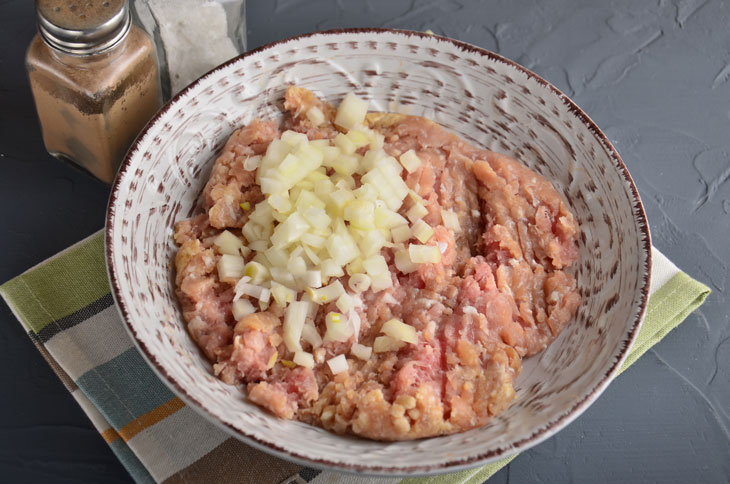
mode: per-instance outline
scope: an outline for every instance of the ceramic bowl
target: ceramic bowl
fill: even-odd
[[[494,53],[455,40],[412,32],[370,29],[323,32],[292,38],[254,50],[211,71],[172,99],[147,126],[131,149],[114,184],[107,215],[106,252],[112,291],[128,330],[152,368],[185,402],[235,437],[272,454],[310,466],[381,475],[428,474],[459,470],[503,458],[547,439],[582,413],[600,394],[616,374],[638,332],[648,299],[650,262],[650,236],[640,198],[624,163],[603,133],[570,99],[537,75]],[[394,443],[384,443],[338,435],[298,422],[281,420],[245,400],[240,388],[227,385],[212,376],[211,368],[187,333],[174,292],[174,255],[173,228],[176,222],[191,215],[217,153],[234,130],[256,118],[279,118],[285,89],[290,84],[307,87],[334,104],[350,91],[368,100],[374,110],[425,116],[444,125],[474,144],[511,155],[549,179],[568,200],[580,224],[580,263],[573,270],[583,301],[572,323],[546,351],[525,361],[516,385],[517,399],[507,411],[479,429],[453,435]]]

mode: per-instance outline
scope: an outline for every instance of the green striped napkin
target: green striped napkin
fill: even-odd
[[[104,261],[103,234],[99,232],[0,286],[0,292],[33,341],[137,483],[163,482],[167,483],[296,483],[361,484],[372,483],[467,484],[484,482],[507,463],[507,459],[479,468],[430,478],[394,479],[377,479],[310,469],[275,458],[249,447],[219,430],[188,407],[161,382],[143,360],[125,331],[109,291]],[[702,303],[710,291],[707,287],[683,273],[660,253],[653,250],[652,294],[643,327],[623,368],[631,364],[681,322]]]

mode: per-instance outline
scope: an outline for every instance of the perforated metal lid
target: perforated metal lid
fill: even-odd
[[[131,19],[127,0],[36,0],[36,6],[39,30],[44,40],[53,47],[68,53],[79,55],[97,53],[109,48],[124,38],[130,29]]]

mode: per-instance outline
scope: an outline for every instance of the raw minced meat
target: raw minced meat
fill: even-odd
[[[355,337],[345,342],[330,341],[315,349],[302,343],[315,357],[314,369],[287,364],[294,357],[282,340],[284,309],[273,303],[266,311],[255,313],[236,321],[232,313],[233,286],[218,279],[216,264],[220,257],[212,242],[223,229],[241,228],[249,217],[241,204],[249,201],[252,206],[264,198],[253,172],[244,168],[247,157],[262,154],[283,128],[305,133],[309,139],[333,138],[338,132],[333,123],[335,109],[302,88],[289,88],[285,101],[286,116],[282,124],[257,120],[235,132],[217,160],[201,200],[201,214],[178,223],[174,239],[180,247],[176,258],[177,292],[190,333],[224,382],[246,385],[248,399],[280,417],[302,421],[341,433],[350,433],[378,440],[410,439],[464,431],[479,426],[507,408],[515,397],[514,382],[520,371],[522,358],[537,354],[553,341],[573,316],[580,302],[574,278],[565,270],[579,258],[576,241],[579,229],[567,204],[547,180],[507,156],[473,147],[437,124],[421,117],[374,113],[367,116],[368,125],[384,135],[384,151],[396,157],[413,148],[422,162],[413,173],[402,172],[407,185],[424,199],[428,212],[423,218],[435,231],[427,244],[439,246],[442,262],[421,264],[416,271],[404,275],[395,267],[393,250],[384,247],[381,253],[389,264],[393,287],[361,294],[359,343],[370,347],[385,322],[395,317],[416,329],[419,341],[392,352],[373,353],[367,361],[348,356],[349,370],[333,375],[325,361],[339,354],[348,354]],[[442,208],[456,212],[461,230],[447,229],[441,218]],[[315,127],[304,115],[312,105],[320,108],[327,121]],[[313,320],[321,335],[325,331],[325,316],[335,303],[321,306]],[[399,211],[404,216],[414,201],[408,196]],[[348,287],[346,274],[340,281]]]

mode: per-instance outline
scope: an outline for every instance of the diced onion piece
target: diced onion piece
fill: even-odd
[[[270,195],[267,199],[267,201],[272,208],[276,211],[280,213],[288,213],[291,211],[292,207],[291,203],[288,197],[278,193],[275,193]]]
[[[366,361],[370,359],[373,350],[372,347],[365,346],[359,343],[354,343],[350,349],[351,354],[360,359]]]
[[[363,260],[363,266],[368,275],[372,278],[378,277],[382,274],[388,274],[388,277],[390,277],[388,265],[383,256],[378,254]]]
[[[322,274],[320,270],[309,270],[301,277],[305,285],[312,288],[318,288],[322,286]]]
[[[334,145],[344,154],[350,154],[354,153],[357,148],[355,144],[343,133],[339,133],[333,140]]]
[[[336,277],[340,277],[344,275],[344,272],[341,266],[331,259],[324,259],[321,264],[321,270],[323,278]]]
[[[232,308],[232,312],[234,317],[236,321],[240,320],[246,316],[255,312],[256,310],[252,303],[247,299],[239,299],[233,303]]]
[[[324,123],[326,118],[322,111],[316,106],[311,106],[313,107],[309,108],[305,114],[307,118],[312,124],[313,126],[317,127]]]
[[[370,276],[360,273],[358,274],[354,274],[349,278],[348,285],[353,291],[357,294],[361,293],[369,289],[371,282]]]
[[[303,208],[305,210],[310,207],[318,207],[324,209],[326,206],[325,202],[320,199],[316,194],[306,188],[305,190],[301,190],[296,198],[295,206],[300,212]]]
[[[278,225],[271,237],[271,241],[274,247],[283,248],[298,240],[301,236],[309,230],[310,226],[308,222],[297,212],[294,212],[283,222]]]
[[[303,234],[300,240],[305,244],[316,249],[320,249],[324,247],[326,242],[326,239],[310,232]]]
[[[331,218],[330,217],[323,208],[315,206],[310,206],[302,212],[303,217],[308,221],[310,225],[316,229],[323,229],[329,226],[331,222]]]
[[[386,289],[391,288],[393,285],[392,279],[389,272],[383,273],[376,276],[371,276],[371,288],[373,292],[377,292]]]
[[[374,211],[375,207],[372,201],[360,200],[355,199],[350,201],[344,208],[344,219],[348,221],[352,227],[359,229],[368,230],[374,228]]]
[[[244,276],[245,266],[245,260],[239,255],[223,254],[219,260],[217,266],[219,279],[224,282],[234,283]]]
[[[408,210],[407,215],[408,219],[412,222],[414,222],[419,219],[423,218],[424,216],[428,214],[428,211],[424,205],[419,202],[417,202]]]
[[[383,335],[375,338],[372,349],[376,353],[381,353],[391,351],[396,351],[400,349],[404,344],[403,342],[396,340],[389,336]]]
[[[315,326],[311,323],[305,323],[302,332],[302,339],[312,345],[312,347],[316,349],[322,345],[322,339],[317,330]]]
[[[434,229],[426,223],[421,219],[419,219],[413,224],[412,229],[413,236],[422,243],[425,244],[432,237],[434,233]]]
[[[287,269],[278,267],[271,267],[270,272],[271,276],[273,280],[286,286],[292,287],[295,286],[295,281],[294,277]]]
[[[341,154],[330,163],[330,166],[334,169],[336,173],[345,176],[350,176],[356,172],[359,164],[360,158],[357,154]]]
[[[362,264],[362,259],[358,257],[348,264],[346,268],[348,275],[352,276],[352,275],[365,272],[365,268]]]
[[[384,143],[385,139],[383,133],[373,132],[371,137],[369,146],[371,150],[375,150],[380,149],[384,146]]]
[[[392,237],[394,243],[401,243],[407,241],[411,238],[412,234],[411,228],[407,225],[400,225],[391,229],[391,233]]]
[[[251,279],[251,284],[261,284],[265,280],[269,278],[269,271],[265,266],[258,262],[254,261],[249,261],[245,266],[244,274]]]
[[[400,341],[413,344],[417,344],[418,340],[416,329],[412,326],[404,323],[397,319],[391,319],[382,325],[381,332],[394,339]]]
[[[293,362],[300,366],[307,368],[314,368],[314,358],[312,354],[307,352],[302,351],[298,351],[294,353]]]
[[[347,313],[355,308],[355,303],[352,297],[348,293],[344,293],[337,299],[336,304],[337,308],[343,313]]]
[[[251,250],[259,252],[264,251],[269,247],[269,242],[265,240],[257,240],[250,243],[249,247]]]
[[[262,288],[259,298],[259,306],[262,311],[267,309],[269,305],[271,295],[270,290],[271,289],[266,288]]]
[[[416,154],[414,150],[410,149],[404,153],[399,157],[399,161],[408,172],[409,173],[413,173],[420,166],[421,162],[420,158]]]
[[[276,282],[272,282],[271,293],[278,305],[284,308],[290,303],[295,300],[296,296],[296,291],[290,288]]]
[[[363,122],[367,113],[368,107],[368,103],[365,101],[358,98],[352,93],[348,93],[338,107],[334,123],[339,126],[348,130],[352,129]]]
[[[326,166],[330,166],[333,161],[342,154],[341,150],[335,146],[326,146],[322,148],[323,156],[323,162]]]
[[[441,252],[438,246],[411,244],[408,250],[409,255],[412,262],[417,264],[426,263],[437,263],[441,261]]]
[[[353,329],[346,318],[342,314],[335,312],[329,312],[326,316],[325,321],[327,330],[325,334],[324,341],[332,341],[345,342],[353,335]]]
[[[344,288],[338,279],[324,287],[318,288],[308,288],[307,290],[313,302],[319,304],[324,304],[328,302],[335,301],[345,292]]]
[[[346,136],[353,144],[357,149],[366,146],[370,143],[370,138],[367,133],[360,130],[349,130]]]
[[[408,274],[414,272],[418,269],[418,264],[412,262],[408,250],[403,249],[396,252],[394,260],[396,268],[404,274]]]
[[[461,232],[461,228],[458,216],[454,211],[442,209],[441,214],[444,226],[450,229],[455,233]]]
[[[290,259],[287,265],[287,269],[295,278],[303,276],[307,270],[307,266],[304,260],[301,256],[297,256]]]
[[[255,155],[247,157],[243,164],[245,170],[249,171],[253,171],[257,169],[260,165],[262,160],[262,155]]]
[[[403,225],[408,223],[408,220],[396,212],[385,207],[376,207],[374,213],[374,219],[375,225],[379,228],[384,228],[391,229],[398,226]]]
[[[284,342],[288,350],[292,352],[301,351],[301,346],[300,341],[302,332],[305,322],[310,302],[302,301],[292,301],[289,305],[286,310],[283,328],[284,336]]]
[[[349,367],[345,355],[341,354],[326,361],[329,367],[333,374],[336,374],[347,371]]]
[[[244,246],[241,240],[228,230],[223,230],[216,238],[213,243],[221,254],[232,255],[241,255],[240,251]]]
[[[311,248],[307,246],[304,246],[304,250],[305,254],[310,261],[313,265],[318,266],[321,264],[321,260]],[[320,281],[321,279],[321,271],[320,273]]]
[[[381,249],[386,243],[385,237],[381,231],[377,230],[370,230],[359,240],[358,244],[363,256],[368,257],[379,254]]]
[[[345,188],[340,188],[332,192],[329,196],[332,201],[334,206],[337,210],[342,211],[348,203],[354,199],[354,196],[350,190]]]
[[[308,143],[308,139],[304,133],[296,132],[292,130],[284,131],[280,137],[282,141],[293,147],[303,144]]]
[[[361,252],[350,235],[346,232],[342,234],[336,234],[330,237],[326,244],[326,248],[332,259],[335,263],[341,266],[345,265],[357,257]]]
[[[289,256],[287,252],[280,248],[272,247],[265,250],[264,254],[272,266],[279,267],[286,267],[288,260]]]

